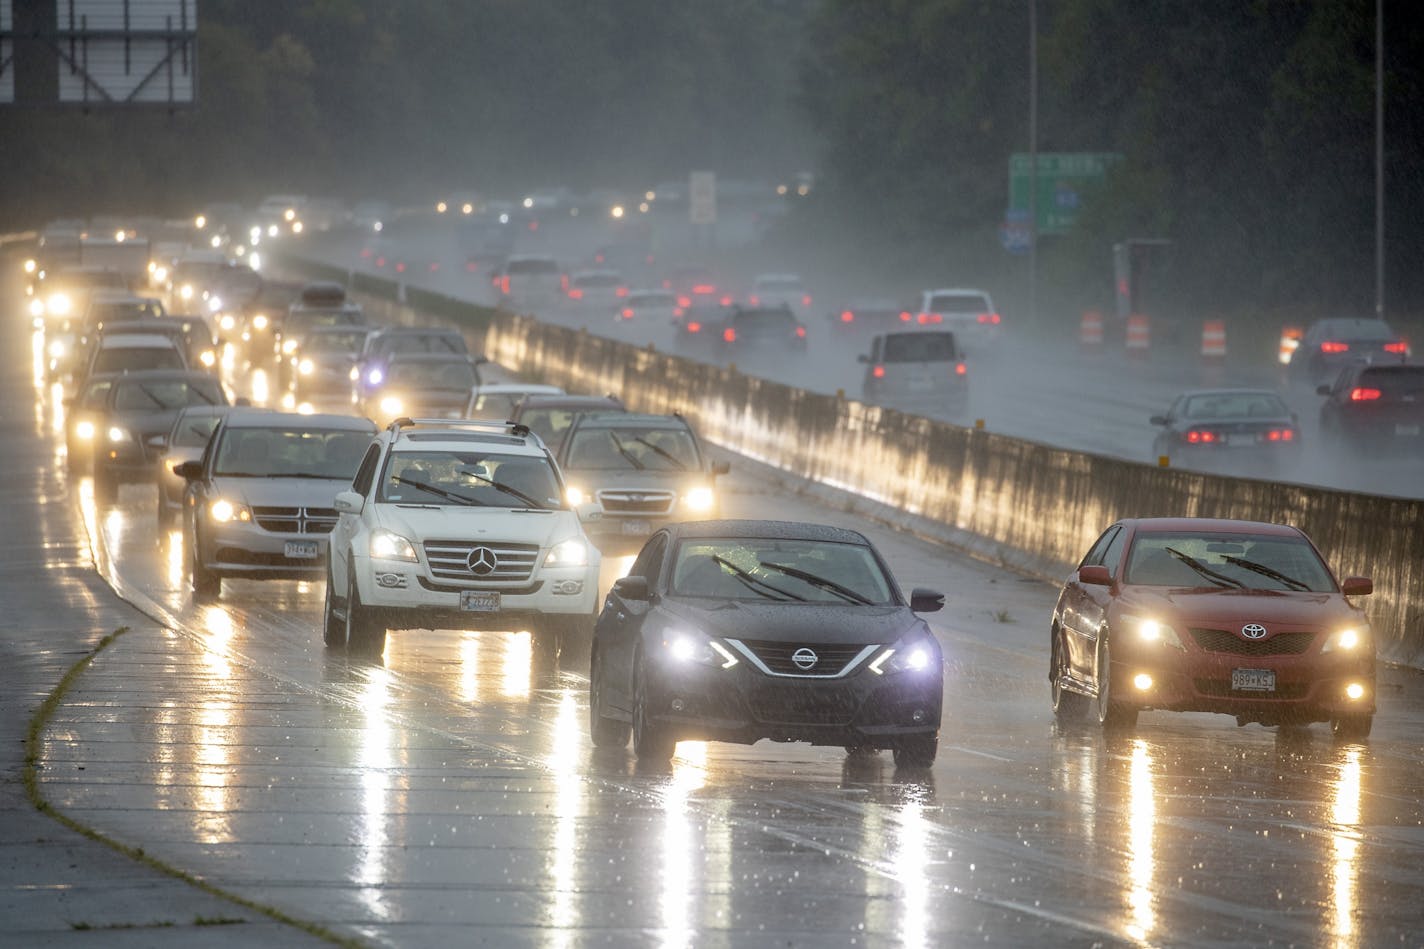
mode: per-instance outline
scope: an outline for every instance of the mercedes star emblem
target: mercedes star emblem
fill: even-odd
[[[794,652],[791,658],[795,665],[802,670],[809,670],[817,664],[818,660],[817,654],[813,650],[803,647]]]
[[[495,553],[487,547],[480,546],[473,549],[468,556],[467,561],[469,569],[475,576],[486,577],[493,573],[498,567],[498,559]]]
[[[1253,623],[1242,626],[1241,633],[1245,638],[1253,640],[1259,640],[1267,637],[1267,629],[1262,625]]]

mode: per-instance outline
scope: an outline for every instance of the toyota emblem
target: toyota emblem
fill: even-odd
[[[1265,638],[1268,632],[1266,628],[1262,625],[1253,623],[1243,626],[1240,633],[1246,638],[1252,640],[1259,640]]]
[[[800,669],[804,671],[809,670],[817,664],[819,658],[813,650],[804,647],[795,651],[791,657],[794,664]]]
[[[481,546],[473,549],[468,556],[467,561],[468,568],[475,576],[484,577],[491,575],[497,569],[499,561],[494,551],[487,547]]]

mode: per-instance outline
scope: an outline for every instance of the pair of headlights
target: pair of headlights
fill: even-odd
[[[1140,640],[1147,643],[1158,642],[1179,650],[1185,650],[1183,641],[1173,627],[1151,618],[1128,616],[1124,618],[1129,628],[1133,629]],[[1366,632],[1352,628],[1346,628],[1334,632],[1328,636],[1321,649],[1322,654],[1337,651],[1351,652],[1366,646],[1368,639]]]
[[[926,672],[938,668],[938,653],[934,645],[924,637],[916,635],[903,638],[891,646],[882,647],[868,665],[871,672],[879,676]],[[664,637],[663,644],[672,660],[680,664],[687,663],[729,669],[740,663],[738,657],[718,640],[697,631],[674,631]]]
[[[87,441],[95,440],[100,434],[99,428],[91,420],[81,420],[75,424],[75,434],[80,440]],[[103,434],[110,444],[120,444],[134,440],[132,434],[126,429],[120,426],[110,426]]]
[[[394,560],[415,563],[418,559],[414,545],[409,539],[393,531],[383,528],[377,528],[371,532],[368,547],[369,554],[373,559]],[[581,538],[571,538],[552,546],[544,561],[544,566],[586,566],[589,562],[589,545]]]
[[[689,512],[702,513],[711,511],[715,506],[716,499],[713,489],[707,486],[697,486],[686,492],[681,498],[682,507]],[[567,487],[565,493],[566,499],[572,507],[594,499],[593,493],[580,487],[571,485]]]

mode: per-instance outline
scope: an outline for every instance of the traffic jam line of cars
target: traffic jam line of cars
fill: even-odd
[[[944,682],[943,649],[920,614],[940,610],[944,597],[928,588],[902,592],[876,549],[860,533],[816,524],[721,520],[716,480],[729,466],[711,461],[684,417],[630,413],[617,397],[567,394],[554,387],[488,382],[460,332],[438,327],[374,328],[338,284],[298,286],[277,297],[234,277],[229,263],[175,263],[171,300],[216,300],[219,287],[245,287],[246,308],[212,307],[247,368],[270,362],[283,411],[246,406],[219,381],[232,359],[200,356],[224,343],[198,319],[167,317],[161,301],[94,292],[78,330],[37,313],[37,331],[67,344],[66,438],[70,470],[92,474],[97,501],[113,503],[123,482],[156,481],[159,530],[179,521],[194,598],[221,597],[225,578],[326,580],[320,634],[327,647],[379,654],[393,628],[529,630],[539,657],[590,648],[589,727],[595,743],[666,761],[679,740],[792,740],[844,747],[852,755],[890,749],[898,766],[924,768],[936,759]],[[1090,716],[1106,729],[1132,727],[1140,710],[1214,711],[1269,725],[1327,721],[1341,739],[1366,738],[1375,713],[1374,638],[1357,598],[1373,592],[1369,578],[1337,580],[1309,539],[1290,526],[1180,518],[1121,521],[1109,527],[1065,583],[1050,622],[1049,675],[1054,713],[1064,725]],[[533,298],[563,294],[635,320],[643,307],[673,320],[698,345],[804,348],[810,297],[793,274],[763,275],[744,305],[734,304],[704,271],[682,273],[663,288],[641,292],[601,269],[578,274],[572,290],[547,258],[510,258],[494,278],[503,294]],[[890,403],[963,405],[969,393],[965,345],[993,346],[1002,324],[987,293],[951,288],[925,292],[917,314],[872,302],[842,309],[833,322],[876,331],[863,362],[865,398]],[[1299,450],[1296,419],[1271,390],[1226,389],[1186,393],[1159,419],[1161,453],[1206,447]],[[1350,361],[1321,393],[1344,431],[1348,412],[1377,411],[1380,438],[1418,434],[1418,368]],[[633,554],[631,570],[600,596],[601,558]]]

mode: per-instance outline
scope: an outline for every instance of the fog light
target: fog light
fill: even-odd
[[[671,700],[670,706],[673,712],[683,712],[685,708],[684,700],[680,698],[675,698]]]
[[[564,580],[552,583],[552,592],[556,595],[577,595],[581,594],[583,586],[583,580]]]
[[[917,709],[911,714],[912,722],[916,724],[921,724],[925,722],[927,717],[926,712],[922,709]]]
[[[1138,673],[1133,680],[1134,686],[1140,691],[1146,691],[1152,688],[1153,682],[1151,675],[1143,673]]]
[[[1353,682],[1346,686],[1345,692],[1347,697],[1352,700],[1359,700],[1365,695],[1365,689],[1363,685],[1357,682]]]
[[[378,586],[386,588],[390,588],[403,589],[407,587],[407,579],[404,574],[396,573],[376,573],[375,580]]]

